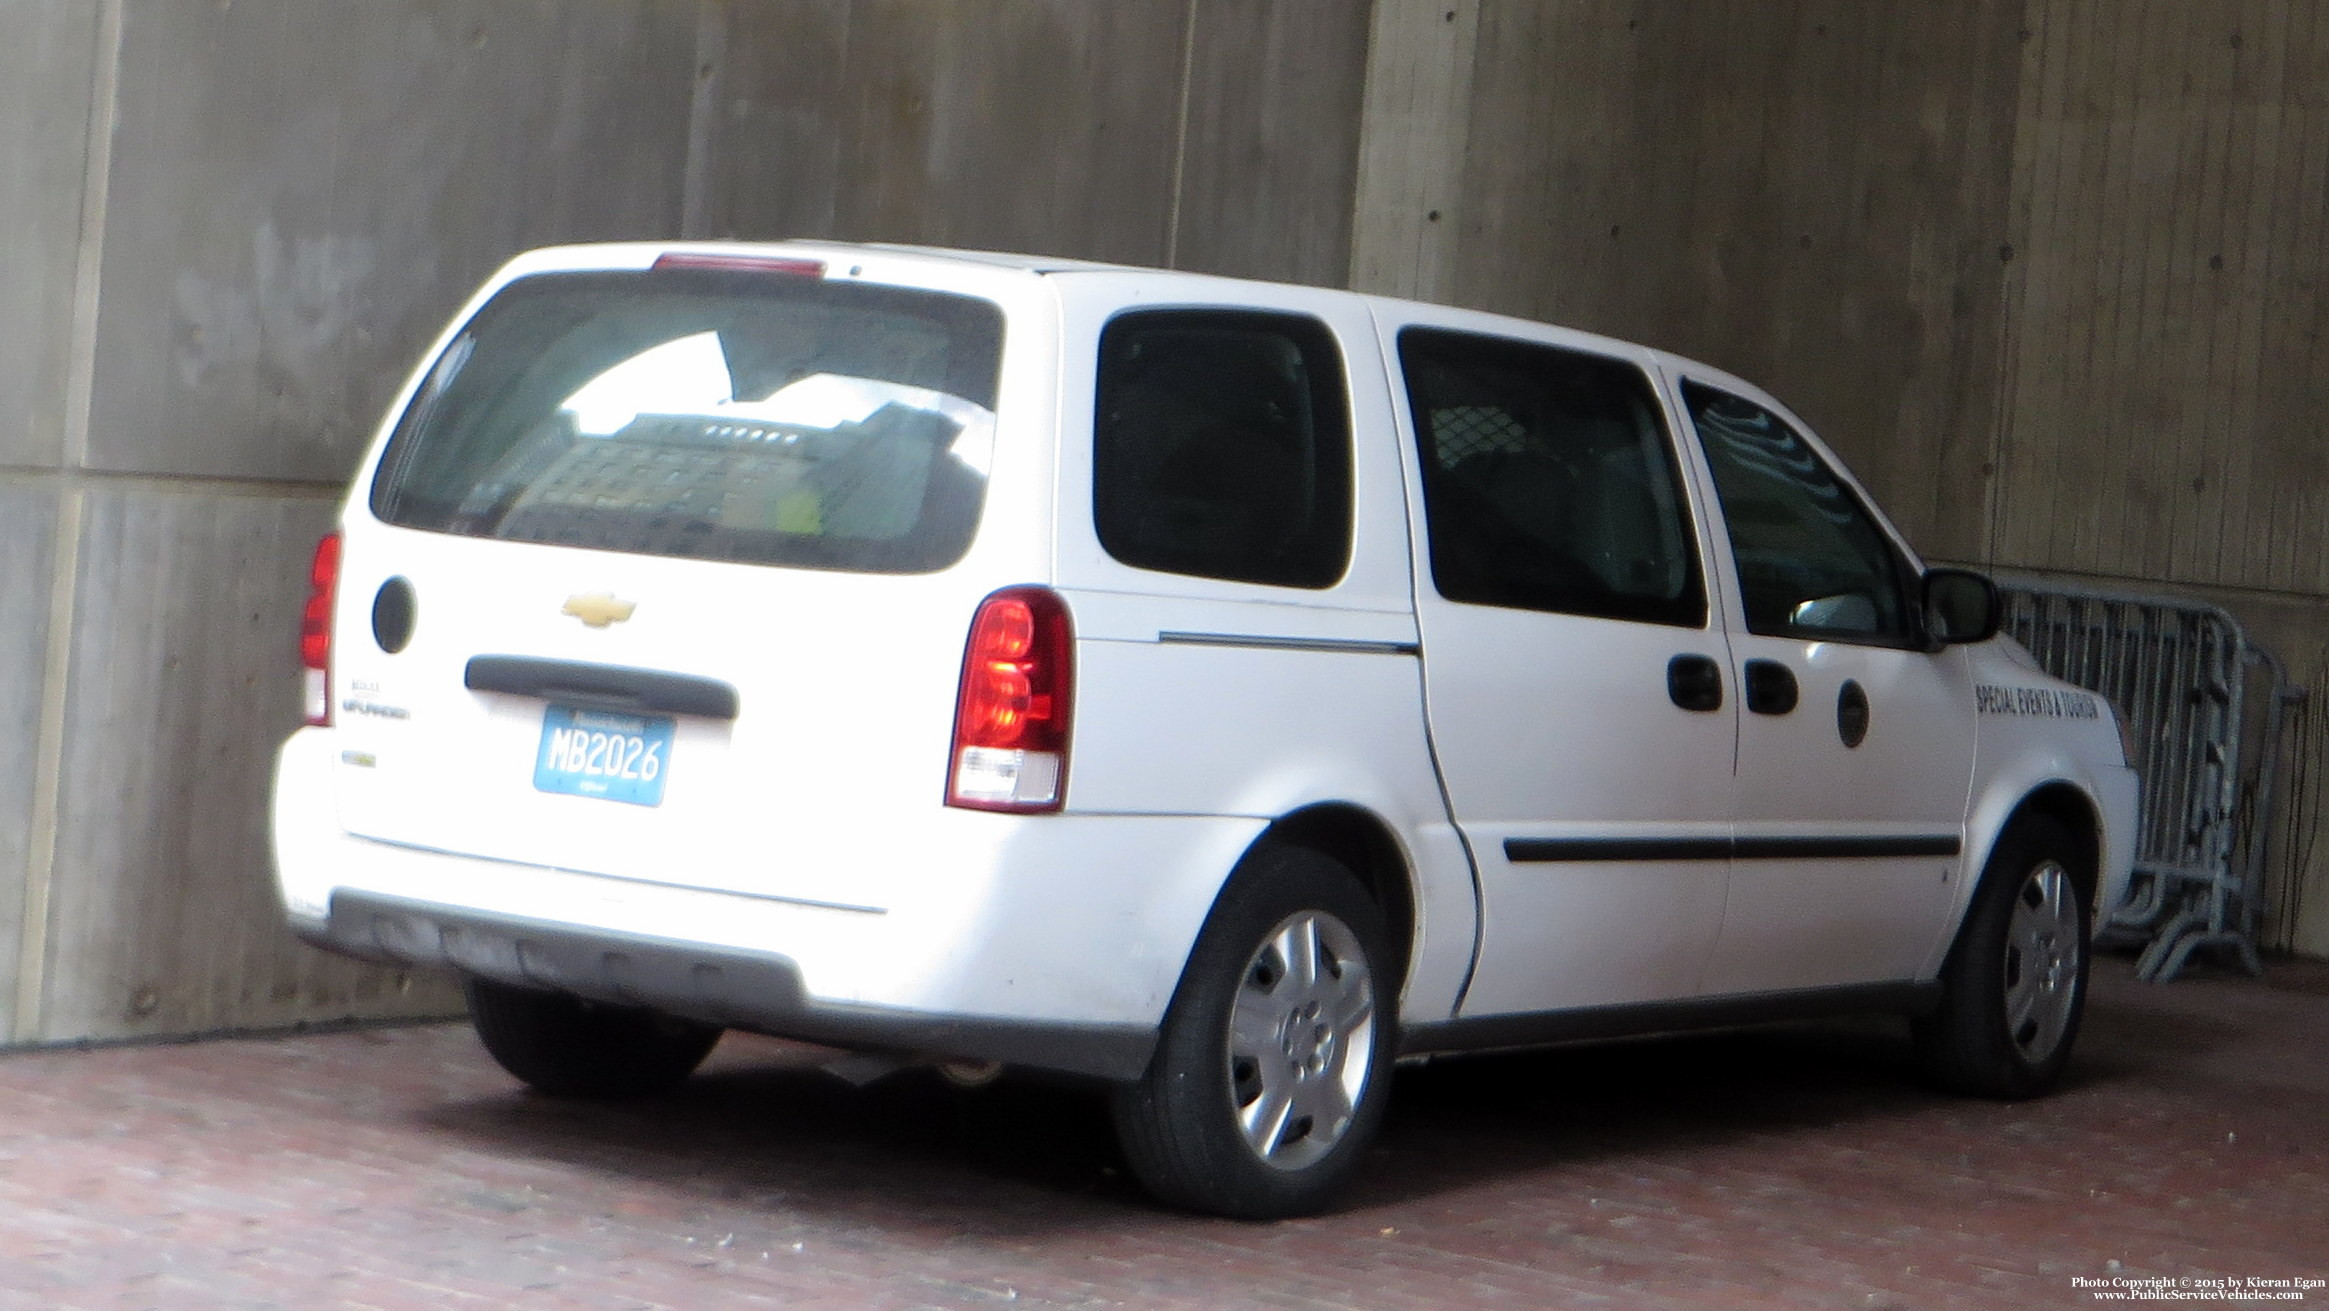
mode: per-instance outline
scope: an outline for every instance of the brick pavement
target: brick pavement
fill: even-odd
[[[815,1050],[732,1036],[689,1087],[657,1102],[620,1107],[561,1104],[518,1092],[457,1025],[0,1057],[0,1307],[1089,1308],[1930,1308],[2094,1306],[2072,1277],[2329,1277],[2329,964],[2283,964],[2266,985],[2214,976],[2149,988],[2105,961],[2072,1087],[2044,1102],[2014,1106],[1946,1100],[1913,1086],[1897,1029],[1875,1023],[1810,1026],[1452,1062],[1401,1072],[1385,1141],[1348,1207],[1322,1218],[1252,1226],[1152,1210],[1117,1170],[1102,1111],[1081,1089],[1019,1078],[965,1093],[917,1071],[854,1089],[818,1069]]]

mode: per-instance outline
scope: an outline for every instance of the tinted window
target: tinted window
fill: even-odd
[[[1909,641],[1909,609],[1904,603],[1905,566],[1865,509],[1797,432],[1764,407],[1705,385],[1684,383],[1684,393],[1716,483],[1739,576],[1748,628],[1758,634],[1891,644]]]
[[[1299,316],[1241,312],[1155,311],[1120,316],[1106,327],[1100,343],[1094,450],[1094,511],[1097,534],[1108,553],[1126,564],[1167,572],[1306,588],[1328,588],[1343,576],[1351,548],[1350,440],[1344,370],[1332,336],[1320,322]]]
[[[776,274],[664,271],[544,275],[510,283],[475,316],[439,360],[400,424],[372,493],[373,512],[392,524],[468,535],[697,558],[883,572],[943,569],[966,550],[983,500],[1001,336],[1000,309],[982,300]]]
[[[1669,440],[1649,380],[1640,369],[1620,361],[1528,342],[1438,330],[1410,329],[1399,334],[1399,350],[1420,450],[1434,587],[1449,600],[1687,626],[1704,625],[1706,612],[1696,545]]]

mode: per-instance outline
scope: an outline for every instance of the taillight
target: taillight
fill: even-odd
[[[1043,587],[1025,586],[998,590],[980,603],[965,646],[950,760],[948,805],[1019,813],[1058,810],[1063,802],[1072,705],[1073,639],[1066,604],[1057,594]]]
[[[822,260],[733,253],[673,252],[661,255],[653,263],[653,270],[688,270],[739,273],[757,273],[816,278],[824,277],[826,266]]]
[[[332,621],[341,550],[341,534],[333,530],[318,541],[311,564],[310,587],[303,614],[300,644],[302,661],[305,668],[305,712],[307,724],[321,726],[331,724],[329,678]]]

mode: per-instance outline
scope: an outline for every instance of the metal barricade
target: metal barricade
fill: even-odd
[[[2023,644],[2049,673],[2107,696],[2129,722],[2141,785],[2142,811],[2130,893],[2101,926],[2101,937],[2146,942],[2138,963],[2139,977],[2162,983],[2175,977],[2195,950],[2214,947],[2228,952],[2253,975],[2262,969],[2256,948],[2281,731],[2286,707],[2304,695],[2289,685],[2278,659],[2248,640],[2240,625],[2219,607],[2186,599],[2092,589],[2018,575],[1996,576],[2005,600],[2005,631]]]

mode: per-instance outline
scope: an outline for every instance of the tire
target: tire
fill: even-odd
[[[1919,1063],[1930,1080],[1947,1091],[2003,1099],[2020,1099],[2044,1094],[2056,1085],[2068,1063],[2083,1014],[2091,941],[2088,899],[2093,880],[2079,845],[2060,822],[2041,815],[2015,820],[1998,841],[1942,973],[1943,999],[1936,1012],[1915,1022],[1912,1029]]]
[[[653,1011],[591,1002],[568,995],[518,987],[471,977],[465,984],[472,1022],[486,1050],[509,1073],[540,1092],[556,1096],[607,1099],[640,1097],[668,1090],[687,1078],[709,1053],[724,1031],[718,1027],[671,1017]]]
[[[1215,905],[1188,961],[1146,1076],[1113,1092],[1111,1111],[1130,1169],[1154,1197],[1167,1204],[1239,1218],[1267,1219],[1313,1212],[1325,1206],[1356,1170],[1382,1119],[1396,1030],[1381,913],[1350,872],[1331,859],[1304,847],[1261,848],[1243,863]]]

